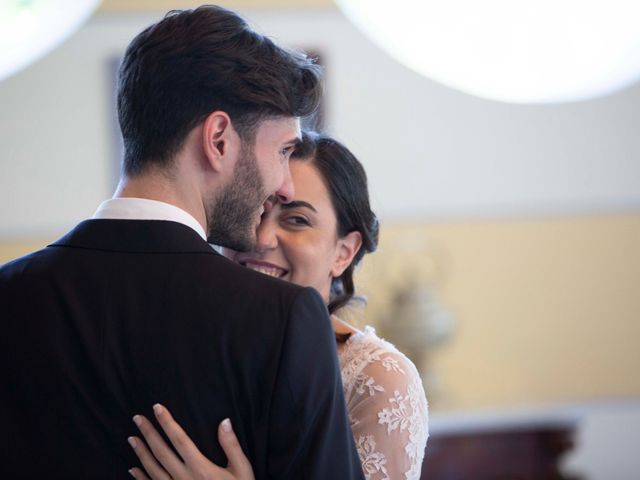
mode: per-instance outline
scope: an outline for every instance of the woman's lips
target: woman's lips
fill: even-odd
[[[242,265],[255,271],[274,277],[280,278],[284,276],[288,271],[276,265],[266,262],[259,261],[249,259],[238,262]]]

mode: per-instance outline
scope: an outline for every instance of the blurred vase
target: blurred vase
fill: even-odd
[[[447,341],[453,335],[455,324],[454,315],[442,303],[436,289],[425,284],[416,282],[408,282],[405,286],[399,287],[393,296],[390,311],[384,320],[379,325],[381,336],[393,344],[413,361],[421,374],[425,388],[431,400],[437,395],[440,388],[438,376],[431,365],[427,365],[429,353],[435,348]]]

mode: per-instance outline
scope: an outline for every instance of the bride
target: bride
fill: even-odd
[[[223,252],[231,259],[248,268],[301,285],[316,287],[327,303],[334,329],[347,409],[354,438],[365,475],[368,480],[419,479],[428,432],[427,403],[419,374],[412,362],[392,345],[377,336],[371,326],[360,331],[335,315],[354,298],[353,271],[364,255],[376,249],[379,223],[370,208],[364,168],[348,149],[328,136],[308,133],[292,158],[290,168],[295,191],[294,199],[289,204],[277,204],[264,214],[257,232],[257,245],[254,251],[247,253]],[[138,437],[130,437],[129,441],[146,471],[136,467],[129,471],[136,479],[224,479],[248,480],[254,478],[251,466],[233,432],[230,419],[225,419],[218,428],[218,437],[230,463],[225,469],[212,463],[201,454],[165,407],[156,404],[154,411],[158,421],[180,456],[174,453],[147,419],[140,415],[133,418],[149,446]]]

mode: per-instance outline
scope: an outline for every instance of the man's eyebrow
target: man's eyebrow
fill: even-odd
[[[317,213],[317,210],[309,203],[305,201],[299,200],[293,200],[290,202],[285,204],[281,204],[281,209],[287,210],[295,208],[305,207]]]
[[[292,147],[297,147],[302,141],[301,137],[297,136],[287,141],[283,144],[285,147],[294,146]]]

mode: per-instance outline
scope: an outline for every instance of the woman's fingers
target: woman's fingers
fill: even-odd
[[[192,465],[203,461],[205,458],[189,437],[180,426],[173,418],[171,414],[167,408],[159,404],[153,406],[154,413],[160,425],[179,454],[187,465]]]
[[[143,415],[135,415],[134,421],[145,439],[153,455],[155,465],[159,462],[170,475],[174,478],[182,478],[185,471],[184,463],[174,453],[151,423]],[[151,472],[143,462],[143,464],[147,472],[155,480],[154,472]],[[141,445],[140,451],[148,451],[144,445]],[[164,477],[157,477],[160,478],[171,478],[168,476]],[[138,453],[138,448],[133,449]]]
[[[171,480],[171,478],[163,468],[158,463],[146,446],[144,442],[137,437],[129,437],[128,441],[146,471],[151,477],[154,480]],[[132,476],[139,480],[147,480],[148,478],[137,466],[129,471]]]
[[[136,415],[134,421],[143,435],[148,444],[136,437],[130,437],[129,441],[147,473],[138,468],[131,469],[130,473],[138,480],[161,480],[203,478],[202,474],[211,479],[254,480],[253,470],[249,461],[245,455],[232,427],[229,419],[225,419],[218,427],[218,439],[228,459],[229,464],[227,469],[221,468],[211,462],[202,454],[180,426],[175,421],[168,410],[161,405],[157,404],[153,406],[155,415],[159,423],[171,442],[182,458],[177,457],[154,427],[144,416]]]
[[[150,480],[148,476],[139,468],[135,467],[131,469],[130,468],[129,472],[131,476],[137,480]]]
[[[245,480],[250,480],[254,479],[252,467],[248,459],[245,455],[232,427],[231,421],[227,418],[221,422],[218,428],[218,439],[228,459],[228,471],[233,474],[235,478]]]

